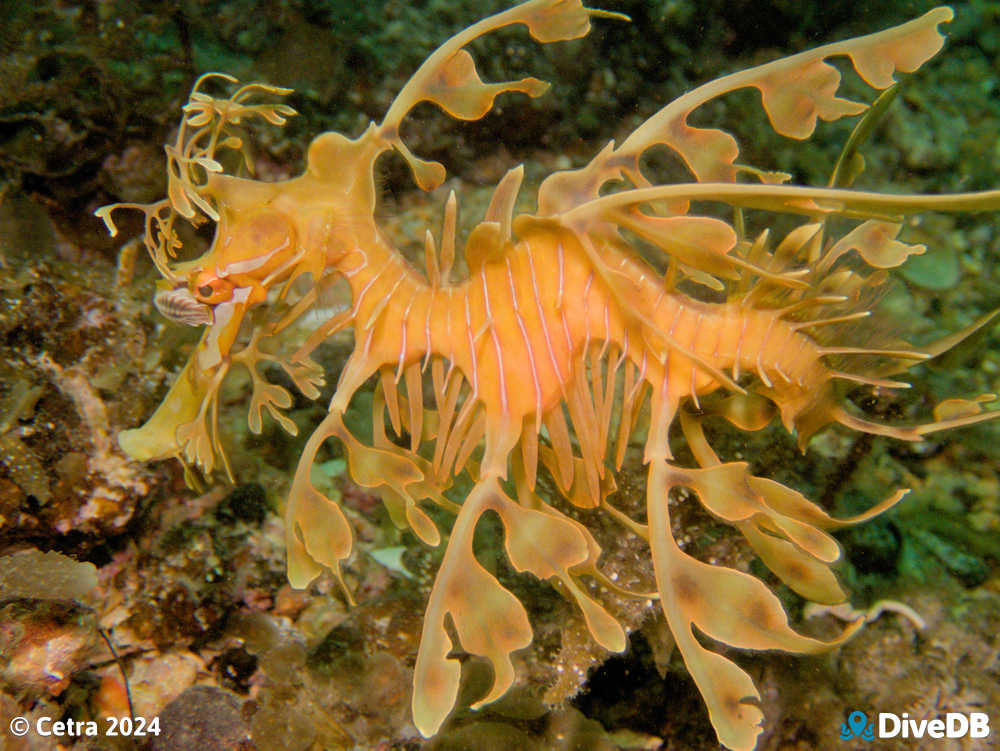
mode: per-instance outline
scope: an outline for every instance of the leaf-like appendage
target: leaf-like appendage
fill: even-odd
[[[750,751],[755,747],[763,714],[750,701],[759,700],[759,695],[748,675],[727,659],[705,648],[695,638],[693,626],[711,638],[739,648],[762,650],[772,649],[811,654],[824,651],[843,643],[861,625],[859,621],[847,628],[837,640],[825,642],[803,636],[791,629],[779,599],[757,578],[730,568],[703,563],[681,551],[672,537],[667,507],[669,490],[679,484],[700,487],[699,492],[712,497],[718,506],[728,505],[722,497],[726,487],[735,488],[741,497],[732,510],[746,519],[750,518],[744,505],[757,505],[743,486],[747,485],[745,468],[734,464],[710,467],[694,480],[690,470],[676,470],[661,460],[654,459],[650,465],[647,489],[647,508],[650,544],[661,605],[685,662],[706,702],[712,723],[722,744],[735,751]]]
[[[893,83],[895,71],[912,72],[940,50],[943,40],[936,27],[952,18],[950,8],[938,8],[913,21],[879,33],[827,45],[711,81],[672,101],[637,128],[618,148],[602,150],[585,168],[571,172],[557,172],[546,179],[540,188],[539,213],[549,216],[570,209],[565,195],[573,196],[576,206],[597,199],[604,182],[624,176],[638,189],[650,185],[639,169],[642,155],[653,146],[664,145],[677,153],[698,182],[734,182],[739,171],[736,161],[740,152],[736,140],[725,131],[694,127],[687,122],[692,112],[709,101],[737,89],[756,88],[761,92],[764,108],[776,132],[801,140],[813,134],[817,119],[832,120],[862,113],[868,105],[836,97],[842,75],[826,58],[849,55],[858,73],[872,86],[882,90]],[[765,172],[753,171],[766,185],[777,177]],[[672,211],[682,213],[687,211],[684,201],[676,201]]]
[[[317,490],[308,478],[297,477],[289,496],[286,512],[286,539],[288,562],[288,578],[294,588],[305,588],[322,570],[325,565],[339,575],[339,565],[350,555],[353,544],[353,534],[345,516],[339,505]]]
[[[516,81],[487,84],[480,79],[472,56],[464,50],[459,50],[442,65],[428,81],[424,93],[424,99],[437,104],[454,117],[465,120],[477,120],[485,116],[490,110],[496,97],[503,92],[521,92],[533,97],[541,96],[548,88],[548,84],[535,78],[527,78]]]
[[[482,480],[463,503],[429,600],[415,672],[413,710],[416,725],[426,736],[435,733],[452,708],[457,697],[460,670],[457,662],[448,659],[450,644],[444,618],[450,615],[463,650],[487,658],[493,667],[494,683],[488,694],[473,705],[474,709],[500,698],[513,683],[512,653],[531,644],[532,634],[523,605],[478,563],[472,551],[473,530],[482,514],[491,509],[499,515],[506,531],[506,550],[512,565],[519,571],[529,571],[542,579],[558,578],[580,606],[589,629],[599,643],[611,651],[623,651],[627,641],[621,625],[581,587],[571,569],[582,566],[585,574],[595,567],[599,549],[582,526],[550,509],[540,510],[526,508],[508,498],[495,479]]]
[[[908,491],[904,490],[897,491],[864,513],[845,519],[838,519],[831,517],[821,508],[804,497],[801,493],[767,478],[751,477],[749,481],[755,492],[759,494],[768,506],[784,515],[823,530],[836,530],[862,523],[886,511],[900,501]]]
[[[541,0],[541,2],[529,3],[523,6],[526,12],[520,21],[527,26],[532,37],[539,42],[545,43],[575,39],[585,36],[590,30],[589,16],[595,12],[583,7],[581,0]],[[625,18],[617,14],[603,14],[608,15]]]
[[[267,383],[254,374],[254,386],[248,413],[248,423],[250,431],[256,435],[260,435],[262,428],[261,408],[266,408],[274,420],[287,432],[293,436],[297,434],[298,429],[294,422],[284,415],[280,410],[289,408],[292,403],[291,396],[286,389],[275,384]]]
[[[864,259],[867,264],[876,268],[891,268],[900,266],[911,255],[919,255],[924,253],[927,248],[923,245],[910,245],[895,239],[901,228],[900,224],[886,221],[868,220],[845,235],[829,249],[817,267],[816,274],[822,274],[832,266],[836,259],[852,249],[857,251]]]
[[[200,414],[194,421],[177,426],[176,435],[177,444],[180,448],[180,453],[188,464],[200,467],[206,475],[211,474],[215,467],[216,455],[214,448],[214,443],[210,434],[207,418],[204,414]]]
[[[813,602],[828,604],[842,603],[848,598],[829,566],[806,553],[795,545],[768,532],[763,531],[759,525],[751,522],[736,525],[765,565],[793,590],[803,597]]]
[[[421,540],[432,547],[440,544],[440,533],[433,521],[416,503],[428,498],[442,506],[448,503],[442,494],[448,483],[442,484],[436,477],[430,462],[417,454],[403,450],[386,440],[379,427],[382,417],[380,412],[376,421],[375,447],[364,446],[352,435],[338,418],[333,432],[342,442],[347,453],[349,470],[355,482],[364,487],[378,489],[395,523],[408,525]]]
[[[487,659],[491,663],[494,679],[491,691],[473,706],[478,707],[501,697],[512,686],[514,675],[510,654],[532,642],[532,631],[524,608],[515,596],[503,587],[476,559],[472,549],[473,531],[483,512],[496,506],[498,489],[494,481],[478,485],[462,505],[428,602],[414,674],[413,714],[416,726],[427,738],[436,732],[454,706],[458,694],[460,667],[457,661],[448,659],[451,643],[445,624],[446,617],[450,616],[463,649]]]
[[[437,104],[454,117],[467,120],[480,119],[490,111],[497,96],[506,92],[521,92],[537,98],[550,86],[546,82],[531,77],[511,82],[485,83],[479,78],[472,56],[463,48],[475,39],[497,29],[516,24],[525,24],[536,41],[545,43],[582,37],[589,31],[589,15],[625,18],[621,15],[583,8],[580,0],[533,0],[487,18],[449,39],[433,52],[396,97],[377,130],[382,143],[389,144],[403,156],[413,171],[418,184],[423,190],[431,190],[443,182],[445,175],[443,166],[436,162],[426,162],[416,157],[405,147],[399,136],[399,125],[410,110],[420,102],[427,101]]]
[[[790,138],[807,139],[815,129],[817,118],[830,121],[862,113],[867,105],[834,96],[840,85],[841,76],[836,68],[820,60],[813,60],[796,69],[794,76],[789,76],[785,70],[779,70],[769,76],[762,77],[753,84],[761,92],[763,104],[775,132]]]
[[[302,395],[309,399],[317,399],[320,394],[319,387],[325,386],[325,375],[323,369],[314,361],[308,357],[296,362],[281,361],[281,365]]]
[[[656,245],[672,258],[692,268],[726,278],[739,278],[734,263],[743,260],[727,255],[737,244],[737,234],[729,224],[717,219],[706,217],[672,216],[665,217],[651,216],[636,211],[630,213],[621,220],[622,224]]]
[[[386,507],[394,524],[399,528],[410,528],[421,541],[432,547],[436,547],[441,541],[440,532],[431,518],[419,507],[414,499],[408,495],[402,495],[388,488],[382,488],[380,492],[383,503]]]
[[[995,401],[997,397],[993,394],[982,394],[973,400],[954,398],[943,400],[934,407],[933,414],[936,421],[946,421],[980,415],[984,412],[984,405]]]
[[[914,20],[900,26],[858,39],[856,48],[848,51],[857,72],[872,86],[883,90],[895,82],[894,74],[897,70],[906,73],[912,72],[940,51],[945,41],[938,29],[939,24],[950,22],[955,15],[950,7],[939,7]]]
[[[835,540],[823,531],[824,526],[811,523],[827,517],[813,504],[796,492],[778,483],[749,475],[747,463],[736,462],[706,467],[699,470],[670,470],[671,482],[693,489],[707,509],[717,516],[738,527],[765,564],[787,584],[804,597],[817,602],[832,603],[842,602],[846,597],[829,566],[840,558],[840,549]],[[787,501],[780,506],[792,514],[783,513],[768,504],[767,496],[776,496]],[[698,442],[698,436],[689,430],[685,432],[693,441]]]
[[[409,166],[419,187],[426,191],[433,190],[442,184],[446,176],[446,171],[443,165],[435,161],[424,160],[414,155],[396,134],[391,140],[393,145]]]
[[[575,580],[571,570],[584,564],[590,564],[596,568],[596,555],[600,552],[592,550],[587,536],[581,525],[548,508],[544,511],[526,508],[510,500],[497,488],[492,507],[500,516],[506,530],[506,549],[512,565],[519,571],[529,571],[541,579],[556,578],[562,581],[579,605],[590,631],[599,644],[610,651],[622,652],[626,645],[626,636],[620,624],[593,598],[583,590]]]
[[[245,108],[245,111],[258,115],[273,125],[282,126],[286,123],[288,117],[298,114],[294,109],[287,105],[281,104],[272,104],[270,105],[255,105]]]
[[[783,514],[768,506],[751,482],[752,478],[745,462],[733,462],[700,469],[690,469],[671,471],[671,481],[676,485],[682,485],[694,489],[705,507],[714,514],[730,523],[745,521],[753,519],[771,533],[782,536],[819,561],[831,563],[839,559],[840,550],[835,540],[820,529],[806,522]]]

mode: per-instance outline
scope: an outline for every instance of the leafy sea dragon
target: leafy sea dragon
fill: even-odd
[[[553,173],[539,188],[537,212],[512,217],[523,171],[514,168],[500,182],[483,219],[465,239],[465,275],[453,280],[457,201],[449,197],[440,236],[427,232],[424,269],[405,261],[376,223],[375,162],[389,150],[401,155],[424,191],[443,184],[445,167],[413,155],[400,137],[400,123],[416,104],[429,101],[459,120],[480,120],[503,92],[540,96],[548,85],[534,78],[484,84],[466,45],[486,32],[521,24],[541,44],[583,37],[592,18],[618,15],[586,8],[577,0],[532,0],[476,23],[448,40],[421,65],[380,120],[355,139],[329,131],[312,140],[302,176],[270,184],[226,172],[225,159],[252,166],[238,125],[254,117],[281,125],[292,109],[256,99],[289,91],[261,84],[243,85],[226,99],[206,94],[207,85],[234,79],[206,73],[194,87],[174,143],[167,146],[168,196],[152,205],[109,205],[97,211],[114,234],[113,211],[133,207],[146,213],[145,243],[163,281],[154,301],[165,317],[205,329],[195,351],[158,409],[142,427],[120,433],[121,448],[138,461],[177,457],[207,474],[227,464],[217,426],[220,385],[235,363],[252,375],[249,427],[259,433],[264,410],[292,435],[291,394],[260,375],[261,363],[279,364],[306,398],[317,399],[325,376],[310,354],[337,331],[352,329],[355,339],[325,416],[305,444],[285,509],[289,580],[304,588],[328,567],[339,578],[354,539],[341,507],[311,484],[310,469],[325,440],[340,441],[354,482],[379,492],[394,522],[445,553],[428,602],[414,674],[413,718],[423,735],[435,734],[457,702],[460,672],[447,622],[465,652],[485,658],[493,668],[493,685],[476,707],[500,698],[515,681],[512,654],[532,643],[525,607],[473,555],[473,531],[484,512],[495,511],[505,527],[504,546],[513,568],[551,581],[576,604],[595,641],[614,653],[626,648],[626,633],[607,602],[617,596],[657,599],[722,745],[738,751],[753,749],[763,720],[757,689],[741,667],[696,639],[697,632],[737,648],[816,653],[841,643],[859,627],[858,621],[829,643],[794,632],[776,595],[753,575],[694,559],[672,536],[667,494],[687,487],[714,516],[736,528],[779,579],[808,600],[834,604],[847,599],[831,569],[841,552],[828,531],[868,519],[896,503],[906,491],[896,491],[860,518],[837,520],[795,490],[752,473],[747,462],[722,461],[705,439],[703,420],[721,417],[742,430],[758,430],[778,417],[804,448],[813,434],[830,423],[905,440],[997,417],[980,399],[943,402],[930,424],[894,427],[858,416],[839,400],[835,384],[845,380],[890,389],[907,385],[889,377],[948,348],[992,319],[992,313],[940,342],[918,350],[871,330],[861,347],[850,339],[887,272],[924,248],[898,240],[903,217],[921,211],[975,212],[1000,209],[1000,191],[937,196],[883,194],[851,190],[850,156],[886,101],[869,106],[837,96],[841,75],[828,58],[846,57],[866,84],[882,91],[932,57],[944,43],[937,27],[953,17],[946,7],[876,34],[824,46],[705,83],[667,105],[618,144],[610,143],[583,168]],[[728,133],[689,124],[689,115],[709,100],[746,87],[757,90],[772,127],[782,135],[805,140],[820,120],[864,115],[829,187],[789,186],[788,176],[741,165],[737,141]],[[567,506],[603,510],[649,546],[656,592],[627,592],[601,570],[601,548],[586,526],[566,512]],[[648,472],[644,523],[608,501],[629,445],[641,440]],[[323,290],[345,279],[352,299],[283,353],[291,325],[322,309]],[[675,153],[691,173],[690,182],[658,186],[640,164],[647,149],[663,146]],[[202,257],[178,262],[178,220],[215,223],[214,241]],[[372,439],[354,436],[342,419],[354,395],[374,378]],[[793,215],[800,222],[781,239],[748,233],[745,218],[755,212]],[[667,437],[676,424],[695,459],[693,468],[675,462]],[[475,483],[465,498],[448,497],[453,478],[465,471]],[[732,207],[732,222],[694,212],[694,203]],[[562,498],[542,498],[535,480],[546,471]],[[638,238],[662,255],[657,269],[635,249]],[[454,516],[446,544],[437,520]],[[835,237],[834,219],[853,228]]]

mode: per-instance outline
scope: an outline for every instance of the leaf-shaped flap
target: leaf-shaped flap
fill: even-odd
[[[762,582],[747,574],[723,567],[704,564],[681,552],[667,532],[658,531],[652,538],[661,602],[684,659],[708,706],[711,719],[721,742],[729,748],[744,751],[754,748],[762,716],[758,708],[746,703],[748,699],[758,699],[759,695],[748,676],[730,661],[706,649],[694,639],[690,630],[692,624],[712,638],[730,645],[748,649],[775,649],[812,654],[824,651],[843,643],[861,626],[861,620],[846,629],[836,641],[824,642],[800,635],[788,626],[787,617],[778,599]]]
[[[350,555],[353,543],[353,534],[345,516],[339,505],[318,491],[309,480],[300,478],[299,482],[294,483],[290,493],[286,510],[286,537],[288,561],[288,578],[294,588],[305,588],[321,571],[325,565],[339,575],[339,564]]]
[[[757,69],[762,75],[747,83],[759,89],[767,112],[776,131],[789,137],[806,138],[813,133],[817,117],[830,121],[846,115],[860,114],[867,106],[835,97],[840,81],[840,74],[834,67],[825,62],[825,58],[837,55],[848,55],[859,75],[873,88],[884,89],[893,84],[895,71],[912,72],[937,53],[943,45],[943,38],[936,27],[954,16],[949,8],[938,8],[911,22],[874,34],[824,46]]]
[[[670,559],[670,581],[671,593],[688,620],[713,639],[744,649],[767,650],[772,649],[809,654],[821,653],[845,641],[853,632],[847,631],[834,641],[826,642],[801,635],[790,627],[780,601],[763,582],[748,574],[721,566],[705,564],[687,555],[674,546]],[[717,606],[720,602],[728,604],[724,609]]]
[[[304,589],[323,572],[324,568],[310,556],[302,540],[294,531],[291,525],[286,525],[285,531],[286,553],[286,571],[290,586],[296,589]]]
[[[711,407],[711,413],[721,416],[740,429],[746,431],[756,431],[764,428],[770,423],[775,414],[775,406],[770,400],[758,394],[752,392],[744,395],[734,393],[722,399]]]
[[[340,439],[348,455],[348,463],[352,478],[358,485],[371,488],[388,487],[401,495],[408,495],[407,486],[424,480],[424,475],[413,459],[399,452],[369,447],[362,444],[347,430],[339,416],[332,415],[327,419],[334,419],[335,423],[331,433]]]
[[[515,673],[509,654],[531,644],[532,633],[525,610],[519,601],[479,564],[472,553],[471,541],[460,541],[450,547],[444,563],[439,571],[426,613],[414,675],[413,721],[426,737],[434,734],[453,707],[457,697],[460,672],[459,662],[447,658],[451,646],[443,618],[450,614],[463,649],[490,660],[495,680],[490,691],[474,708],[498,699],[511,687]]]
[[[751,521],[740,525],[740,529],[754,550],[768,568],[797,593],[811,601],[827,604],[833,604],[846,601],[846,595],[829,566],[817,560],[787,541],[765,532]]]
[[[589,15],[598,15],[628,20],[626,16],[584,8],[580,0],[542,0],[541,2],[525,3],[523,7],[524,15],[521,21],[527,26],[532,37],[540,43],[569,40],[585,36],[590,30]]]
[[[215,435],[207,414],[203,410],[193,421],[177,426],[175,433],[179,453],[187,464],[200,467],[205,475],[210,475],[215,469],[217,458],[221,457],[221,448]]]
[[[486,84],[480,78],[471,55],[462,48],[442,64],[427,81],[423,94],[423,99],[437,104],[454,117],[465,120],[477,120],[485,116],[490,110],[496,97],[503,92],[521,92],[537,98],[548,89],[549,84],[531,77],[515,81]]]
[[[611,652],[620,653],[624,651],[627,645],[626,635],[620,623],[602,606],[593,598],[588,595],[577,581],[568,576],[562,576],[561,580],[580,607],[589,631],[597,642],[603,647]]]
[[[401,530],[409,528],[409,524],[406,514],[406,498],[390,490],[383,490],[381,494],[383,504],[387,511],[391,521],[396,528]]]
[[[835,540],[820,529],[794,517],[784,515],[766,504],[765,499],[757,490],[756,478],[750,476],[746,462],[732,462],[700,469],[671,470],[669,477],[672,485],[681,485],[694,489],[705,507],[715,515],[731,523],[741,522],[756,517],[756,523],[773,534],[781,535],[818,560],[828,563],[836,561],[840,555],[840,549]],[[778,483],[766,481],[768,491],[774,486],[785,488]],[[802,498],[803,502],[810,505],[808,501]]]
[[[420,188],[426,191],[431,191],[442,184],[446,176],[446,171],[443,165],[439,162],[420,159],[413,154],[397,136],[393,136],[392,143],[394,147],[404,159],[413,172],[415,180]]]
[[[739,154],[739,145],[732,135],[719,129],[694,127],[685,122],[690,110],[681,114],[664,108],[630,135],[618,150],[620,157],[628,155],[633,173],[638,173],[640,157],[647,150],[656,145],[667,145],[681,158],[698,182],[730,182],[735,180],[737,170],[735,164]],[[661,118],[661,113],[669,116]]]
[[[775,249],[774,254],[774,262],[778,268],[783,268],[791,263],[792,259],[810,260],[813,253],[818,253],[818,245],[817,240],[821,239],[820,229],[824,226],[819,222],[810,222],[799,226],[787,233]]]
[[[569,569],[588,562],[596,566],[596,553],[592,548],[583,528],[575,522],[550,509],[545,511],[526,508],[510,500],[497,488],[493,508],[500,516],[506,529],[506,549],[512,565],[519,571],[529,571],[542,579],[559,578],[580,607],[590,631],[600,645],[611,651],[622,652],[626,644],[626,636],[620,624],[575,581]]]
[[[943,23],[950,22],[954,16],[952,9],[946,6],[933,9],[919,18],[894,28],[858,39],[858,48],[849,52],[857,73],[872,86],[883,90],[896,82],[893,74],[897,70],[907,73],[915,71],[925,62],[939,52],[945,41],[937,27]]]
[[[440,533],[437,527],[428,515],[411,499],[407,499],[406,508],[406,518],[414,532],[424,543],[435,548],[440,542]]]
[[[892,222],[869,220],[858,226],[838,240],[826,253],[817,268],[817,274],[821,275],[830,268],[839,257],[853,249],[857,251],[870,266],[883,269],[900,266],[911,255],[919,255],[924,253],[927,248],[923,245],[910,245],[895,239],[901,228],[900,224]]]
[[[494,481],[477,485],[462,506],[457,518],[428,602],[414,674],[413,716],[415,724],[423,735],[428,737],[436,732],[453,707],[458,694],[460,667],[458,662],[447,657],[451,647],[444,619],[450,616],[463,649],[491,661],[494,677],[493,686],[486,696],[475,704],[474,709],[497,699],[509,689],[515,679],[510,654],[532,642],[532,632],[525,610],[517,598],[504,588],[476,559],[472,545],[475,526],[484,511],[496,507],[498,490]]]
[[[689,558],[680,551],[672,537],[668,506],[670,469],[664,460],[654,457],[649,466],[647,482],[647,508],[649,539],[660,603],[676,645],[708,708],[710,719],[721,743],[734,751],[753,751],[760,731],[763,715],[759,708],[750,702],[759,700],[760,696],[749,676],[729,660],[703,647],[695,638],[687,608],[688,601],[695,601],[697,610],[703,609],[696,603],[710,599],[717,604],[714,593],[698,591],[698,582],[686,575],[685,566]]]
[[[838,639],[828,643],[803,636],[791,629],[779,600],[759,579],[735,570],[701,562],[681,551],[672,537],[668,508],[668,490],[674,485],[675,471],[661,459],[654,459],[650,464],[647,486],[647,509],[650,545],[661,605],[679,649],[708,706],[711,720],[722,744],[737,751],[751,751],[755,746],[762,716],[758,708],[746,702],[759,699],[759,695],[748,676],[730,661],[706,649],[695,639],[692,626],[712,638],[737,647],[762,650],[773,649],[812,654],[837,646],[852,635],[861,624],[860,620],[846,629]]]
[[[866,105],[837,97],[836,92],[839,88],[841,77],[838,70],[820,58],[805,61],[794,69],[793,75],[783,68],[775,69],[770,75],[762,76],[752,84],[761,92],[763,104],[775,131],[787,137],[802,139],[809,138],[815,129],[817,118],[827,121],[834,121],[842,117],[860,114],[866,109]]]
[[[568,173],[556,173],[548,178],[539,192],[548,200],[539,202],[540,214],[552,213],[556,203],[567,204],[554,196],[557,189],[568,190],[579,205],[597,198],[603,183],[624,173],[637,189],[650,185],[639,170],[642,153],[659,144],[671,148],[684,162],[698,182],[736,182],[739,148],[735,139],[725,131],[694,127],[687,121],[692,112],[713,99],[735,90],[751,87],[761,91],[763,105],[774,129],[782,135],[802,139],[812,135],[818,118],[830,120],[862,113],[868,105],[836,97],[842,76],[826,59],[838,55],[849,55],[858,73],[872,86],[883,90],[894,82],[895,71],[912,72],[939,51],[943,40],[936,26],[953,18],[950,9],[938,8],[913,21],[879,33],[827,45],[711,81],[669,103],[628,136],[617,149],[604,149],[585,168]],[[766,183],[773,179],[764,173],[750,171]],[[684,206],[676,198],[675,207]]]
[[[437,733],[445,719],[452,710],[457,699],[461,670],[459,662],[448,659],[451,643],[444,625],[444,612],[440,612],[440,618],[432,620],[429,608],[425,613],[422,633],[415,667],[412,703],[413,722],[423,737],[430,737]],[[440,571],[433,591],[441,579]]]
[[[884,512],[900,501],[910,491],[906,490],[898,490],[881,502],[862,514],[844,519],[836,519],[831,517],[821,508],[807,499],[800,493],[777,482],[762,477],[751,477],[749,481],[751,486],[763,499],[768,506],[786,516],[800,521],[819,529],[830,530],[839,529],[866,521]]]
[[[841,551],[836,541],[822,530],[808,524],[783,515],[773,511],[763,515],[769,523],[765,523],[763,518],[757,520],[760,527],[770,532],[777,531],[804,551],[815,558],[825,563],[835,563],[840,557]]]
[[[195,421],[205,400],[211,398],[211,372],[205,373],[198,367],[196,355],[192,355],[153,415],[140,427],[119,432],[117,439],[122,450],[133,460],[146,461],[161,459],[177,455],[184,444],[177,432],[180,427],[191,424]],[[210,330],[206,329],[202,337],[203,342],[207,337]]]
[[[188,198],[189,191],[178,176],[175,173],[176,168],[169,170],[168,177],[168,199],[172,208],[181,216],[187,219],[191,219],[195,216],[195,212]],[[218,214],[216,213],[213,219],[218,220]]]
[[[943,422],[982,414],[984,410],[984,404],[996,401],[996,394],[982,394],[972,400],[954,398],[942,400],[933,408],[933,414],[936,421]]]
[[[488,694],[471,706],[476,709],[498,699],[505,694],[514,682],[515,675],[510,656],[512,652],[530,646],[533,636],[526,612],[518,599],[499,584],[497,580],[476,562],[465,566],[460,575],[451,580],[451,586],[462,590],[463,596],[454,600],[453,609],[449,609],[462,647],[470,652],[484,657],[492,663],[494,677],[493,684]]]
[[[686,265],[714,275],[730,278],[738,278],[739,274],[734,267],[734,259],[726,255],[737,245],[736,231],[726,222],[714,218],[698,216],[672,216],[664,217],[650,216],[634,210],[623,216],[621,224],[636,232],[645,239],[655,244],[673,258]]]
[[[254,385],[250,405],[248,409],[248,425],[252,434],[259,435],[262,429],[262,409],[267,408],[272,417],[291,435],[297,435],[297,425],[278,410],[290,408],[292,401],[291,396],[288,391],[281,386],[264,381],[254,374]]]
[[[595,198],[599,195],[601,186],[610,181],[620,179],[622,166],[621,160],[613,160],[615,141],[609,141],[587,166],[578,169],[557,171],[546,177],[539,187],[537,200],[538,204],[537,215],[541,217],[555,216]],[[686,207],[676,213],[684,213]],[[103,217],[107,223],[108,217]]]
[[[706,704],[711,722],[721,744],[734,751],[752,751],[756,748],[757,738],[762,731],[763,711],[752,701],[759,701],[760,696],[749,675],[730,660],[707,649],[692,638],[684,639],[687,648],[682,651],[687,666]]]
[[[747,462],[731,462],[701,469],[678,469],[671,467],[668,471],[669,487],[685,486],[695,490],[703,504],[708,510],[720,518],[728,522],[742,521],[760,512],[762,505],[757,495],[752,491],[748,482],[749,475]]]
[[[379,490],[382,501],[387,510],[394,525],[399,529],[411,529],[420,540],[431,547],[435,547],[439,544],[441,539],[440,532],[433,521],[417,504],[412,497],[400,494],[389,488],[384,487]]]
[[[506,549],[511,562],[518,571],[529,571],[542,579],[558,576],[590,558],[587,541],[573,525],[560,518],[542,511],[526,508],[510,500],[497,488],[495,497],[491,506],[500,516],[507,532]]]
[[[377,140],[384,144],[390,144],[399,151],[410,165],[421,188],[431,190],[444,180],[444,168],[438,163],[419,160],[404,146],[399,136],[399,126],[405,116],[418,102],[429,101],[437,104],[454,117],[467,120],[479,119],[488,113],[497,95],[507,92],[521,92],[533,97],[539,96],[547,90],[549,84],[531,77],[516,81],[486,84],[480,79],[473,58],[463,47],[484,34],[513,24],[525,24],[534,38],[544,43],[581,37],[589,32],[589,15],[625,18],[617,14],[583,8],[580,0],[533,0],[484,19],[450,38],[431,54],[398,94],[377,130]]]
[[[308,356],[298,361],[290,362],[282,360],[280,364],[302,395],[309,399],[316,399],[321,394],[318,387],[325,386],[325,377],[323,369]]]

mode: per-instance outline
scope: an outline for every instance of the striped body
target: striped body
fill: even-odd
[[[615,370],[627,361],[635,370],[636,380],[663,391],[671,405],[715,391],[722,383],[684,353],[688,352],[739,380],[741,374],[754,375],[779,398],[797,399],[822,387],[829,377],[815,342],[777,311],[744,306],[738,302],[706,303],[664,288],[663,279],[641,260],[612,247],[614,271],[643,320],[622,310],[615,293],[598,273],[571,231],[544,229],[528,233],[504,248],[501,257],[479,265],[464,281],[436,287],[399,255],[384,246],[362,251],[358,245],[340,261],[352,288],[355,338],[371,369],[394,368],[397,382],[407,365],[426,364],[431,356],[439,356],[463,375],[485,413],[488,464],[495,475],[506,476],[506,456],[518,438],[513,431],[536,429],[539,419],[558,407],[571,389],[577,369],[586,367],[594,350]]]

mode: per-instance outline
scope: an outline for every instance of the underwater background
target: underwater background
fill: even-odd
[[[548,585],[507,573],[532,615],[536,635],[512,694],[478,712],[460,710],[430,742],[420,738],[408,717],[412,671],[425,601],[440,554],[394,527],[378,499],[351,482],[333,448],[313,478],[347,507],[358,543],[346,575],[359,605],[346,606],[330,578],[301,592],[287,585],[280,508],[304,437],[290,439],[269,421],[260,436],[250,435],[242,410],[248,383],[235,377],[226,387],[222,419],[237,486],[216,476],[189,490],[179,462],[131,463],[116,446],[115,434],[148,418],[193,348],[197,331],[165,321],[151,306],[155,271],[139,245],[140,218],[120,216],[120,236],[111,240],[93,210],[112,201],[154,201],[166,193],[163,151],[196,76],[212,70],[296,89],[287,101],[300,113],[282,130],[250,126],[257,174],[272,181],[299,174],[310,137],[331,128],[353,136],[384,112],[395,93],[437,44],[507,2],[280,2],[0,3],[0,740],[0,749],[287,749],[709,749],[719,747],[696,688],[664,643],[662,617],[636,609],[627,654],[611,657],[564,621],[571,609]],[[913,489],[899,507],[838,537],[845,550],[840,576],[861,612],[885,599],[906,604],[919,618],[890,610],[831,655],[738,654],[762,692],[766,719],[759,749],[975,749],[1000,747],[999,738],[885,741],[861,746],[838,735],[850,711],[891,712],[917,718],[980,710],[1000,725],[1000,424],[990,423],[939,433],[915,445],[828,428],[801,454],[780,425],[752,434],[718,429],[713,444],[754,462],[755,472],[794,487],[841,517],[865,510],[899,486]],[[593,3],[631,16],[632,23],[598,18],[586,39],[540,47],[518,30],[489,36],[473,45],[485,81],[534,75],[554,84],[541,99],[505,95],[483,121],[459,124],[424,104],[408,120],[403,133],[414,152],[446,163],[452,178],[429,197],[417,191],[401,159],[382,161],[380,224],[397,243],[419,250],[425,226],[437,227],[448,188],[458,192],[467,224],[481,217],[495,184],[512,165],[526,163],[526,200],[545,174],[586,162],[608,139],[621,137],[674,97],[713,77],[818,45],[887,28],[933,8],[926,2],[830,3],[665,1]],[[913,75],[863,151],[867,167],[857,186],[891,192],[959,192],[1000,186],[1000,2],[957,2],[945,49]],[[926,214],[906,228],[906,240],[929,248],[898,271],[882,303],[883,321],[919,344],[960,329],[1000,304],[1000,216]],[[879,395],[862,388],[849,396],[861,410],[893,423],[915,424],[942,398],[1000,392],[1000,327],[994,324],[943,357],[913,370],[911,390]],[[696,118],[740,135],[746,162],[791,172],[795,183],[825,185],[852,123],[821,124],[814,138],[801,144],[773,134],[755,95],[739,92],[711,105]],[[162,732],[144,739],[15,737],[6,731],[12,717],[86,720],[130,713],[160,717]],[[700,554],[764,576],[764,571],[726,526],[692,513],[688,541]],[[831,616],[808,617],[800,597],[779,589],[794,624],[821,637],[836,631]],[[319,354],[332,384],[352,344],[336,337]],[[330,388],[315,403],[300,398],[291,409],[300,426],[318,420]],[[459,705],[467,706],[490,680],[468,664]],[[638,465],[619,476],[619,494],[644,493]],[[481,559],[500,551],[488,528],[476,542]],[[623,561],[642,557],[624,541],[606,554]],[[212,239],[192,233],[195,248]],[[677,165],[655,165],[667,177]]]

